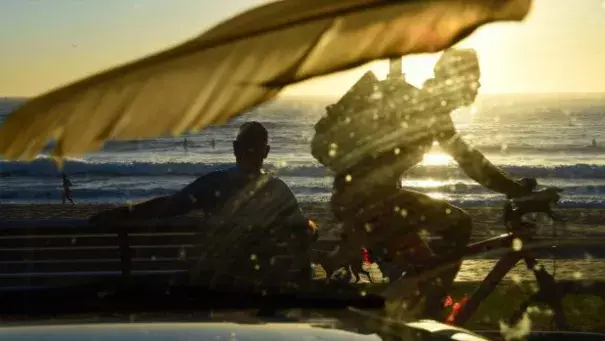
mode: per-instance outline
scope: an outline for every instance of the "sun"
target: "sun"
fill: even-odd
[[[422,165],[427,166],[433,166],[446,165],[451,164],[453,160],[452,157],[446,154],[439,152],[430,152],[425,154],[422,161]]]

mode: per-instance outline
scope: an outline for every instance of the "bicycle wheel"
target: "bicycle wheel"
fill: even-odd
[[[605,283],[599,282],[563,281],[559,281],[553,288],[545,290],[540,290],[529,297],[524,301],[519,309],[510,317],[509,321],[512,325],[518,323],[526,314],[539,313],[551,317],[551,322],[557,330],[571,330],[570,325],[574,325],[574,329],[578,328],[577,323],[570,323],[571,320],[578,320],[581,316],[580,310],[584,311],[587,308],[584,302],[575,302],[578,307],[574,307],[573,302],[566,302],[565,298],[570,298],[578,295],[587,296],[589,301],[594,302],[594,295],[601,299],[601,303],[605,302]],[[548,306],[546,310],[540,309],[541,306]]]

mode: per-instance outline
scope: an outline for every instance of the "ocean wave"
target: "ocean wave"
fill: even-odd
[[[110,161],[106,162],[95,162],[78,159],[65,161],[63,171],[70,175],[102,176],[106,177],[119,176],[164,176],[168,175],[197,176],[233,166],[233,163],[221,163],[175,162],[145,162],[141,161],[127,162]],[[502,165],[502,168],[513,176],[542,178],[577,179],[605,179],[605,165],[585,164],[575,164],[577,165],[531,166]],[[39,157],[31,162],[0,161],[0,177],[30,176],[35,177],[54,177],[60,174],[55,162],[49,157]],[[333,175],[324,167],[317,164],[292,163],[282,167],[269,164],[266,168],[271,172],[281,176],[308,177],[329,177]],[[461,179],[467,178],[461,169],[456,166],[449,165],[443,166],[424,166],[420,165],[412,168],[405,174],[406,178]]]
[[[460,194],[485,194],[494,193],[493,191],[488,189],[477,183],[468,184],[468,183],[459,182],[450,184],[437,186],[422,186],[404,185],[405,188],[426,193]],[[564,183],[557,186],[563,190],[564,195],[591,195],[598,196],[605,195],[605,185],[592,185],[588,184],[584,185],[580,185],[572,183]]]
[[[82,160],[65,160],[63,169],[59,170],[54,160],[47,157],[38,157],[34,161],[24,162],[0,161],[0,175],[5,177],[14,176],[54,177],[59,175],[62,171],[70,175],[87,175],[92,176],[96,175],[109,177],[116,176],[153,176],[176,175],[201,175],[209,172],[226,168],[231,164],[211,164],[179,162],[93,162]]]
[[[132,189],[123,190],[115,188],[111,189],[97,188],[90,188],[84,189],[80,188],[76,188],[72,190],[73,199],[95,199],[102,202],[105,201],[123,202],[135,198],[145,198],[162,196],[174,194],[175,190],[170,188]],[[7,190],[0,191],[0,200],[37,200],[56,199],[61,197],[61,193],[59,189],[54,190],[34,189]]]
[[[160,153],[175,151],[182,151],[184,138],[188,138],[188,147],[189,151],[202,150],[208,150],[212,148],[211,142],[212,138],[207,132],[203,135],[198,135],[119,141],[107,141],[101,150],[105,153],[117,154],[135,152]],[[592,146],[588,140],[584,146],[579,142],[572,144],[552,144],[548,145],[522,144],[509,145],[505,144],[477,144],[473,146],[483,152],[489,154],[509,155],[514,154],[520,154],[562,155],[591,155],[605,153],[605,146]],[[299,125],[289,130],[283,127],[280,132],[272,136],[271,143],[275,148],[286,148],[299,151],[307,149],[312,134],[300,134],[308,128]],[[222,134],[214,137],[216,145],[230,145],[232,135],[224,136],[224,131]],[[51,142],[43,149],[43,153],[50,153],[56,145]],[[541,137],[537,140],[546,140]]]
[[[556,145],[558,144],[537,146],[533,145],[508,145],[504,144],[496,145],[478,145],[473,146],[482,152],[487,153],[510,154],[540,154],[544,155],[549,154],[558,154],[562,155],[571,154],[600,154],[605,152],[605,146],[593,146],[589,144],[583,145],[573,144],[575,145]]]
[[[558,179],[605,179],[605,165],[591,164],[577,164],[573,165],[548,165],[540,166],[518,165],[497,165],[512,176],[517,177],[547,178]],[[438,179],[448,179],[467,178],[460,167],[447,165],[448,166],[417,166],[406,172],[406,177],[428,177]]]
[[[605,199],[601,198],[593,198],[589,199],[581,198],[568,198],[560,201],[557,205],[558,208],[605,208]],[[460,199],[453,199],[447,201],[457,206],[464,207],[491,207],[505,204],[503,199]]]
[[[111,189],[104,188],[90,189],[75,188],[72,193],[73,199],[78,203],[114,203],[123,204],[129,202],[138,202],[160,196],[169,195],[175,193],[176,189],[164,188],[120,190],[115,188]],[[0,203],[37,203],[60,202],[61,194],[59,190],[51,190],[43,191],[32,189],[18,190],[0,191]],[[489,195],[461,193],[462,194],[447,194],[440,197],[455,205],[463,207],[489,206],[494,207],[502,206],[505,199],[500,195],[487,194]],[[605,208],[605,196],[570,195],[565,197],[558,203],[557,207],[564,208]],[[293,188],[294,193],[301,202],[328,202],[331,194],[323,188],[318,191]]]

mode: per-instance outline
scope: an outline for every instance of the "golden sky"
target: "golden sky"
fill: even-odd
[[[108,0],[100,1],[86,0],[37,1],[21,0],[3,0],[0,4],[0,96],[32,96],[85,76],[171,46],[197,35],[222,20],[266,0],[232,0],[226,1],[204,0],[154,0],[138,1]],[[526,21],[522,23],[492,24],[476,32],[460,44],[478,49],[482,70],[482,93],[570,92],[605,92],[605,2],[598,0],[535,0],[533,9]],[[306,82],[288,89],[285,93],[296,95],[341,95],[368,69],[374,70],[380,78],[387,72],[387,62],[376,62],[347,72]],[[410,82],[419,84],[430,75],[436,55],[425,55],[404,58],[404,69]]]

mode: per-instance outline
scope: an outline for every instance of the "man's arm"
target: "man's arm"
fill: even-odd
[[[494,165],[488,160],[477,150],[463,141],[455,129],[454,125],[449,115],[443,115],[434,123],[434,134],[443,149],[454,158],[468,176],[485,187],[494,191],[513,197],[523,195],[527,193],[528,189],[518,182],[514,180],[506,173]]]
[[[128,208],[127,219],[141,220],[164,217],[174,216],[184,214],[190,211],[187,203],[179,204],[178,193],[174,195],[155,198],[135,205]]]
[[[207,182],[207,175],[199,178],[176,193],[172,195],[153,199],[134,206],[132,207],[129,215],[131,219],[145,219],[166,217],[182,215],[187,213],[201,206],[204,199]]]
[[[185,214],[199,206],[199,202],[198,198],[203,187],[204,177],[200,177],[195,181],[173,195],[155,198],[129,207],[122,207],[112,211],[102,213],[92,218],[91,221],[104,220],[142,220],[165,217],[175,216]]]
[[[305,252],[310,243],[316,238],[316,226],[310,222],[308,218],[303,213],[295,196],[288,186],[282,181],[277,179],[280,189],[277,193],[281,193],[278,197],[278,201],[282,206],[280,210],[285,224],[288,228],[290,234],[294,236],[296,240],[293,246],[297,249],[296,252]]]

